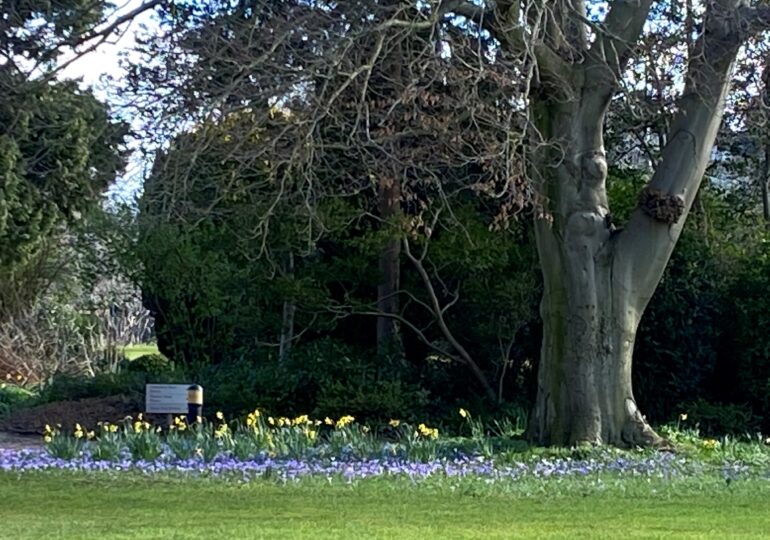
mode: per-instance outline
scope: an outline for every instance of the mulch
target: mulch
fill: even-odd
[[[4,432],[0,432],[0,450],[19,450],[33,448],[38,448],[42,447],[43,443],[42,437],[38,435],[23,435],[15,433]]]
[[[143,404],[136,399],[128,396],[112,396],[99,398],[91,398],[74,401],[63,401],[50,403],[34,407],[18,409],[0,421],[0,432],[5,432],[7,438],[12,434],[17,436],[32,435],[39,437],[44,431],[46,424],[52,426],[61,425],[62,430],[71,430],[77,422],[86,429],[96,429],[98,422],[108,422],[115,423],[123,421],[127,416],[134,416],[143,410]],[[0,448],[4,446],[0,438]]]

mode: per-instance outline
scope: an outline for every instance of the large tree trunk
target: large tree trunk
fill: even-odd
[[[615,251],[619,235],[612,225],[605,186],[607,170],[602,137],[602,123],[607,101],[589,98],[569,103],[539,103],[536,108],[539,133],[553,140],[535,157],[536,169],[545,198],[544,211],[536,221],[536,239],[544,280],[544,294],[541,304],[544,331],[538,378],[538,393],[530,424],[530,437],[539,444],[554,445],[589,443],[607,443],[617,445],[657,444],[662,440],[647,424],[637,408],[632,389],[631,364],[635,336],[645,302],[641,299],[629,273]]]
[[[631,368],[635,337],[642,309],[626,272],[618,271],[622,264],[614,255],[610,230],[600,213],[585,212],[569,218],[563,238],[553,234],[548,223],[538,223],[538,245],[543,263],[545,285],[541,308],[544,330],[538,378],[538,396],[531,420],[530,436],[541,445],[560,445],[587,443],[603,443],[621,446],[654,445],[663,441],[647,424],[637,407],[632,389]]]
[[[538,251],[544,278],[544,294],[541,305],[544,333],[538,379],[538,392],[528,432],[536,443],[555,445],[590,443],[605,443],[622,446],[655,445],[664,442],[645,421],[634,400],[631,377],[633,348],[639,321],[662,276],[691,207],[707,165],[719,125],[733,59],[738,48],[734,41],[717,42],[711,47],[702,40],[696,48],[702,52],[691,63],[688,83],[654,175],[641,194],[638,205],[624,231],[615,230],[610,217],[606,191],[607,166],[603,142],[603,120],[612,93],[602,90],[601,64],[587,64],[582,74],[572,77],[579,83],[559,96],[536,99],[533,108],[537,134],[544,142],[533,156],[534,174],[544,201],[535,226]],[[718,19],[711,35],[719,36]]]

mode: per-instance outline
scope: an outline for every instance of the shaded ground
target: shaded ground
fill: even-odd
[[[100,398],[91,398],[74,401],[65,401],[50,403],[34,407],[19,409],[0,421],[0,432],[9,432],[17,434],[42,434],[46,424],[53,426],[60,424],[65,431],[71,429],[76,422],[87,428],[92,429],[101,421],[119,422],[129,415],[133,416],[142,411],[144,405],[135,398],[124,396],[113,396]]]
[[[5,432],[0,432],[0,449],[7,449],[18,450],[28,448],[33,448],[42,446],[43,442],[42,438],[38,435],[23,435],[15,433]]]

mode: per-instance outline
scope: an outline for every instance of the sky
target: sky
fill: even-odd
[[[91,88],[98,99],[109,102],[110,98],[108,83],[101,78],[106,75],[119,79],[124,75],[120,65],[120,55],[131,50],[135,43],[135,34],[145,26],[151,29],[154,25],[152,11],[147,11],[122,27],[120,32],[95,50],[77,58],[60,73],[59,79],[79,79],[83,88]],[[141,190],[144,163],[136,157],[132,156],[123,175],[119,177],[108,192],[108,198],[114,201],[131,202]],[[128,0],[116,3],[116,8],[111,17],[118,17],[142,5],[142,0]],[[65,53],[61,62],[69,61],[74,55]]]
[[[61,76],[65,78],[82,78],[85,85],[91,86],[96,85],[97,89],[100,77],[106,73],[118,77],[121,73],[119,65],[119,54],[123,51],[130,50],[135,43],[135,35],[142,25],[150,27],[154,26],[152,10],[141,14],[121,27],[121,32],[115,34],[108,42],[101,45],[94,51],[77,58],[63,71]],[[142,4],[142,0],[125,0],[118,3],[108,22],[137,8]],[[65,55],[63,61],[69,60],[73,55]]]

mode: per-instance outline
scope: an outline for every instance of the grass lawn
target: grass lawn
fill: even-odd
[[[726,488],[724,484],[672,486],[659,490],[642,480],[629,479],[629,490],[617,483],[606,490],[571,488],[561,491],[558,479],[540,483],[542,494],[525,496],[521,492],[457,491],[423,486],[411,487],[405,482],[364,482],[357,485],[310,483],[282,486],[266,482],[243,484],[198,479],[144,478],[129,474],[112,477],[62,473],[18,474],[0,473],[0,537],[9,539],[46,538],[142,539],[339,538],[421,538],[767,538],[770,530],[770,489],[767,480],[751,480]]]
[[[123,355],[129,360],[133,360],[141,356],[148,354],[158,354],[159,352],[158,348],[156,344],[137,344],[126,346],[123,350]]]

